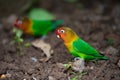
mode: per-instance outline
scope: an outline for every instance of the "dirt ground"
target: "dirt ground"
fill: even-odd
[[[99,4],[95,6],[93,7],[95,8],[88,8],[86,9],[78,7],[75,3],[71,3],[56,1],[56,4],[55,2],[50,5],[46,5],[44,1],[42,7],[44,7],[52,12],[58,18],[56,19],[60,19],[64,20],[64,24],[68,26],[74,30],[79,36],[89,43],[106,56],[110,58],[108,61],[100,60],[96,62],[90,61],[86,62],[85,65],[86,67],[89,66],[94,68],[86,71],[88,73],[86,74],[81,77],[77,79],[80,80],[120,80],[120,21],[119,17],[120,15],[120,11],[116,9],[120,7],[118,6],[113,8],[111,12],[109,14],[103,15],[103,7],[104,5]],[[75,57],[71,56],[61,40],[57,38],[55,33],[54,31],[50,33],[49,34],[45,40],[45,42],[49,43],[54,51],[50,60],[46,62],[44,62],[38,61],[45,56],[43,52],[43,51],[32,46],[28,47],[24,47],[22,44],[22,56],[20,56],[18,48],[18,45],[14,43],[15,44],[12,43],[15,34],[12,32],[13,26],[13,25],[8,23],[7,21],[8,17],[12,15],[13,14],[18,15],[20,12],[18,10],[21,6],[25,4],[25,3],[21,1],[21,3],[15,4],[18,2],[12,2],[8,5],[1,5],[0,10],[1,17],[0,22],[0,72],[0,76],[3,76],[3,74],[8,74],[7,78],[4,79],[7,80],[73,80],[71,79],[79,75],[79,73],[73,73],[74,71],[70,69],[71,70],[67,70],[58,66],[57,64],[60,63],[67,63],[71,61]],[[24,43],[29,42],[31,42],[29,36],[23,35],[24,41]],[[30,57],[34,57],[38,59],[38,60],[37,62],[32,61]],[[16,9],[11,9],[13,7]],[[21,14],[21,16],[23,15],[25,14]],[[11,6],[9,5],[12,4]],[[42,6],[37,6],[40,7]]]

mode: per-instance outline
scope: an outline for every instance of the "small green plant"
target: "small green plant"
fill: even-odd
[[[24,46],[26,47],[30,47],[32,45],[29,43],[25,43]]]
[[[21,37],[23,33],[21,30],[14,28],[13,31],[15,34],[14,38],[14,42],[17,43],[20,55],[22,55],[22,44],[24,40],[23,41],[23,37],[22,39]]]
[[[23,31],[20,30],[16,28],[14,28],[13,31],[15,34],[14,38],[14,42],[17,43],[20,55],[24,55],[22,53],[22,49],[23,47],[27,47],[32,46],[30,45],[32,44],[28,43],[23,44],[24,41],[22,37]]]
[[[86,72],[82,72],[80,73],[76,74],[78,73],[74,73],[75,77],[74,77],[70,80],[81,80],[82,77],[88,73]]]
[[[71,64],[64,64],[65,68],[67,69],[71,68]]]
[[[77,76],[73,78],[71,79],[73,80],[78,80],[77,77]]]
[[[82,73],[74,72],[74,71],[71,73],[75,76],[71,79],[69,80],[81,80],[82,77],[88,73],[86,72],[80,72]],[[70,64],[64,64],[64,65],[66,69],[69,69],[73,66]]]
[[[21,43],[23,42],[23,39],[21,37],[23,33],[21,30],[14,28],[13,31],[15,33],[15,37],[14,38],[16,42]]]

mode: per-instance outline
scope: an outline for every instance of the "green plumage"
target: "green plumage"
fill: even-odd
[[[55,20],[57,21],[49,20],[40,20],[42,21],[36,20],[32,20],[32,24],[33,22],[32,27],[33,31],[35,36],[44,35],[46,35],[51,31],[55,29],[64,22],[62,21],[64,20]]]
[[[79,57],[85,60],[98,60],[99,59],[108,60],[108,58],[102,55],[95,49],[90,45],[83,40],[79,38],[78,39],[72,42],[72,49],[70,51],[74,56]]]
[[[63,26],[59,28],[58,28],[56,32],[57,37],[62,39],[63,40],[65,45],[73,56],[82,58],[84,60],[100,60],[98,59],[108,60],[108,58],[101,54],[99,53],[101,52],[99,52],[94,48],[86,42],[80,38],[78,36],[73,30],[68,27],[64,26]]]
[[[33,10],[32,8],[28,14],[28,17],[18,18],[16,20],[14,24],[15,27],[20,29],[23,30],[24,33],[27,34],[34,36],[34,37],[45,36],[50,32],[55,29],[59,26],[63,24],[63,20],[56,20],[55,16],[53,14],[46,10],[41,8],[33,8]]]

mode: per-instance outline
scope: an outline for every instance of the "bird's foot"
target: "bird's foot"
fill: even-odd
[[[97,60],[90,60],[94,63],[97,64],[98,63]]]
[[[81,80],[82,77],[87,74],[87,72],[83,72],[77,73],[73,72],[74,76],[74,78],[72,78],[72,80]],[[71,80],[71,79],[70,79],[70,80]]]
[[[84,75],[89,74],[86,72],[81,72],[79,75],[80,80]]]

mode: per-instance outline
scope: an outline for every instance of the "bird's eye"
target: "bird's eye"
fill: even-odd
[[[62,30],[61,29],[61,33],[64,33],[66,31]]]
[[[19,19],[18,24],[22,24],[22,21],[20,20]]]

